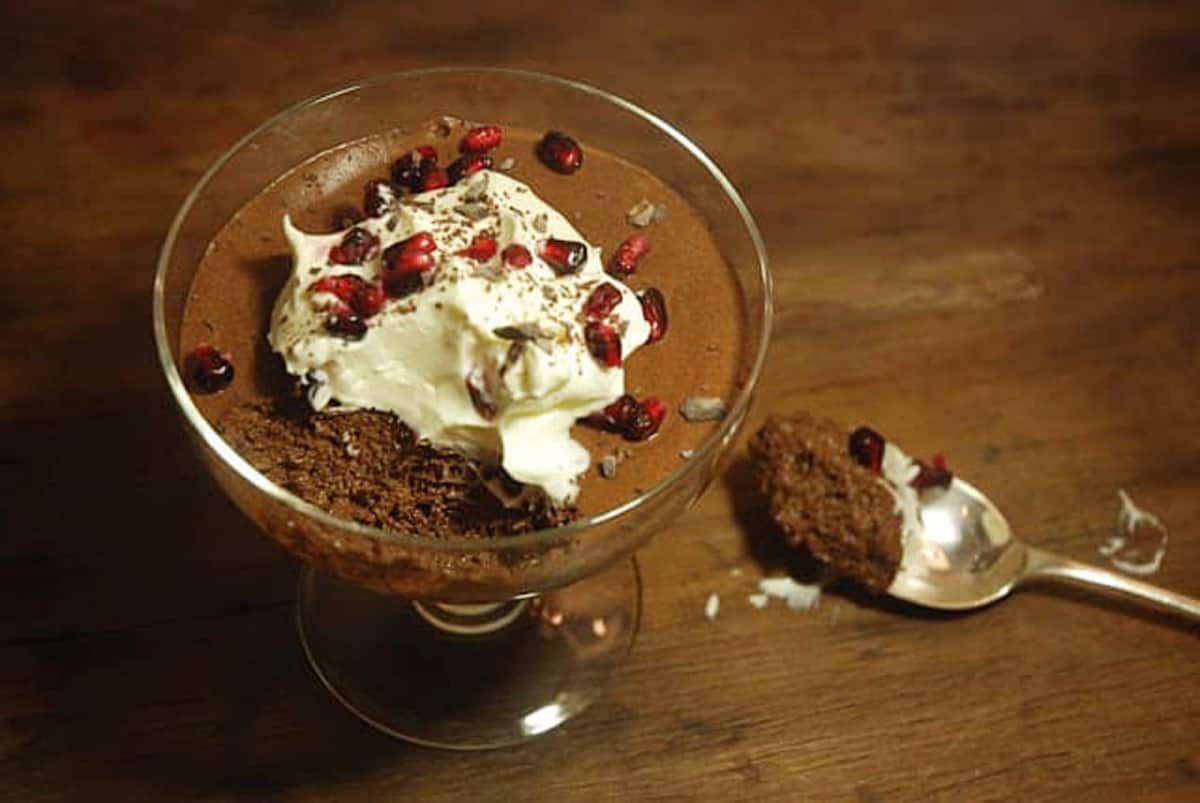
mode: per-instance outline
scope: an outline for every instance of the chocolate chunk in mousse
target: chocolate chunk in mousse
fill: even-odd
[[[836,421],[803,413],[786,418],[771,417],[751,440],[750,448],[760,489],[768,499],[770,514],[790,543],[807,549],[814,557],[875,592],[886,592],[900,565],[902,555],[901,516],[896,512],[894,498],[875,473],[857,463],[848,452],[849,429]]]

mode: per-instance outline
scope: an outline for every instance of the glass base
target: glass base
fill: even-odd
[[[613,670],[632,648],[641,615],[641,581],[636,562],[631,559],[565,588],[527,599],[475,605],[447,605],[378,594],[307,566],[300,573],[296,623],[305,652],[320,680],[341,703],[370,725],[391,736],[427,746],[465,750],[494,748],[519,743],[551,730],[586,709],[600,694]]]

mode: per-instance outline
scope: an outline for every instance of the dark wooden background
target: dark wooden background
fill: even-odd
[[[290,102],[366,74],[434,64],[491,63],[543,69],[600,84],[655,109],[693,135],[737,181],[764,230],[777,279],[779,323],[758,412],[811,409],[877,425],[915,453],[945,451],[960,472],[994,494],[1022,538],[1086,561],[1101,561],[1096,545],[1115,527],[1118,487],[1166,521],[1173,538],[1157,583],[1200,596],[1200,225],[1200,6],[1193,2],[759,2],[411,4],[278,1],[257,3],[99,2],[4,3],[0,10],[0,450],[3,498],[0,550],[0,799],[21,801],[624,800],[1192,800],[1200,798],[1200,643],[1195,629],[1075,592],[1030,591],[972,616],[931,616],[831,588],[815,611],[753,610],[744,600],[763,571],[747,542],[764,524],[740,462],[694,511],[641,552],[647,602],[640,642],[604,700],[560,731],[515,750],[461,755],[418,749],[380,737],[339,708],[309,672],[291,628],[295,563],[252,529],[206,479],[182,434],[152,355],[149,283],[168,221],[201,171],[242,133]],[[704,598],[714,590],[724,597],[719,618],[704,620]]]

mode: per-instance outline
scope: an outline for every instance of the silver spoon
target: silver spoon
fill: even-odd
[[[939,609],[960,610],[978,608],[1005,597],[1017,587],[1036,580],[1055,580],[1095,588],[1105,592],[1144,601],[1200,621],[1200,601],[1159,587],[1026,545],[1013,538],[1008,522],[991,501],[970,484],[955,478],[946,489],[928,488],[918,496],[922,526],[906,542],[902,566],[888,590],[891,595],[916,604]]]

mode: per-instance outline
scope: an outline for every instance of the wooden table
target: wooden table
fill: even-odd
[[[805,409],[874,424],[920,455],[944,450],[957,470],[991,492],[1023,539],[1098,564],[1098,544],[1115,529],[1118,488],[1164,520],[1173,535],[1157,584],[1200,595],[1200,45],[1200,10],[1192,3],[898,2],[714,2],[671,11],[617,3],[611,12],[516,0],[482,7],[333,2],[6,4],[0,12],[0,253],[0,424],[4,499],[0,570],[0,799],[21,801],[622,800],[1200,800],[1200,645],[1196,628],[1080,593],[1031,590],[972,616],[927,615],[832,587],[809,613],[746,603],[763,571],[747,544],[765,525],[742,462],[692,512],[640,553],[647,600],[640,642],[603,701],[561,730],[516,750],[460,755],[410,747],[375,734],[338,706],[311,675],[292,631],[295,562],[252,529],[205,477],[182,433],[151,352],[149,281],[170,218],[201,171],[237,137],[282,105],[357,76],[436,63],[503,63],[577,76],[642,102],[691,132],[739,184],[765,233],[778,286],[778,328],[757,414]],[[711,591],[724,599],[715,622],[702,611]]]

